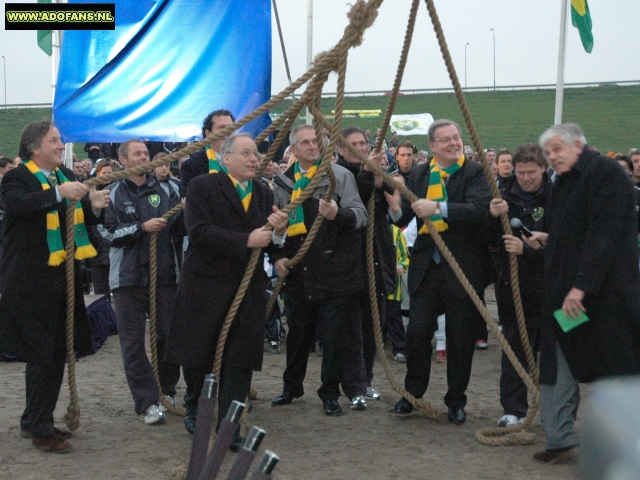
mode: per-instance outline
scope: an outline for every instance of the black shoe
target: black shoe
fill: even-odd
[[[236,434],[233,439],[230,445],[229,446],[229,450],[233,452],[237,452],[243,445],[246,439],[238,434]]]
[[[190,434],[193,434],[195,430],[197,418],[197,409],[187,409],[185,415],[184,423],[187,430]]]
[[[463,424],[466,420],[466,415],[463,408],[454,406],[455,407],[449,407],[448,412],[448,420],[455,425],[459,425]]]
[[[289,390],[286,389],[272,401],[272,406],[281,406],[290,404],[295,398],[299,398],[303,396],[303,393],[296,395]]]
[[[395,415],[401,416],[405,416],[411,414],[414,409],[413,405],[406,399],[403,397],[395,404],[394,411]]]
[[[333,416],[337,416],[345,414],[342,409],[336,400],[330,399],[323,401],[323,407],[326,415]]]

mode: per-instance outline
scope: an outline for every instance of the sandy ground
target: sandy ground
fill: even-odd
[[[537,445],[516,447],[488,447],[477,442],[473,436],[476,430],[495,426],[502,413],[499,402],[500,350],[496,340],[490,336],[488,350],[476,352],[471,381],[468,391],[467,422],[459,427],[447,422],[443,398],[446,391],[446,364],[433,364],[432,381],[425,398],[442,411],[440,421],[433,421],[417,415],[398,419],[390,412],[400,396],[393,391],[380,364],[376,363],[374,385],[382,394],[381,401],[368,401],[369,408],[363,412],[349,412],[346,397],[339,399],[347,414],[340,417],[326,417],[315,391],[319,386],[321,358],[310,353],[305,396],[284,407],[272,408],[270,402],[281,390],[285,356],[265,354],[263,371],[255,374],[253,386],[259,392],[249,422],[268,431],[257,458],[268,448],[282,458],[273,474],[276,479],[487,479],[498,478],[527,479],[560,479],[575,478],[575,465],[546,466],[532,461],[532,454],[544,448],[544,437],[538,417],[532,430],[538,437]],[[77,381],[81,412],[81,423],[72,440],[74,451],[66,455],[45,455],[19,436],[19,419],[24,407],[24,363],[0,363],[0,479],[150,479],[167,478],[173,469],[185,463],[190,451],[192,436],[187,433],[180,417],[169,415],[165,424],[158,426],[147,426],[136,417],[122,367],[118,337],[111,337],[97,354],[83,359],[77,364]],[[56,420],[61,420],[68,404],[68,390],[65,382],[55,414]],[[404,379],[405,366],[392,362],[393,371],[397,378]],[[225,459],[224,472],[228,469],[236,455],[231,453]],[[495,316],[495,306],[488,291],[488,305]],[[185,392],[182,379],[177,389],[180,398]],[[583,395],[582,412],[588,399]]]

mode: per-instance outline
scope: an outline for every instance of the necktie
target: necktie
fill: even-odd
[[[54,171],[50,173],[47,178],[52,187],[56,187],[58,182],[57,181],[57,177],[55,173],[55,171]]]

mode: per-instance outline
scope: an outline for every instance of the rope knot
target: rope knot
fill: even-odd
[[[377,7],[373,2],[368,3],[363,0],[357,0],[348,13],[347,16],[350,21],[347,30],[353,38],[351,45],[354,46],[360,46],[363,41],[364,31],[371,26],[372,26],[378,14]]]

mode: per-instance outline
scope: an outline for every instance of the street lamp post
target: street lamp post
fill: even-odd
[[[493,36],[493,61],[494,79],[494,92],[496,89],[496,63],[495,44],[495,29],[491,27],[490,31],[492,32]]]
[[[469,42],[468,41],[465,45],[465,66],[464,70],[465,74],[465,91],[467,88],[467,47],[469,44]]]
[[[4,85],[4,107],[5,109],[7,108],[7,104],[6,85],[6,60],[5,56],[2,56],[3,61],[3,65]]]

